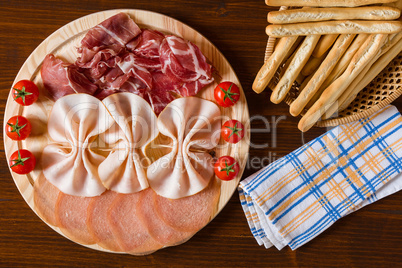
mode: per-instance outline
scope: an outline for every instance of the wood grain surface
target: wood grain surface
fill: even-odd
[[[182,245],[161,250],[151,255],[143,257],[104,253],[80,246],[62,237],[41,221],[25,202],[18,190],[8,169],[2,143],[0,190],[0,267],[37,267],[42,266],[91,267],[112,267],[153,266],[174,267],[187,266],[220,267],[372,267],[398,267],[402,261],[402,193],[395,194],[362,209],[340,220],[318,237],[299,249],[292,251],[288,248],[279,251],[274,248],[268,249],[258,246],[251,234],[236,193],[216,218],[189,241]],[[158,12],[180,20],[198,31],[208,39],[222,52],[234,69],[243,87],[248,102],[251,120],[251,145],[243,179],[267,164],[299,147],[304,143],[323,133],[326,129],[314,128],[303,136],[297,128],[298,118],[290,117],[287,104],[274,105],[269,102],[269,90],[257,95],[250,89],[254,77],[262,64],[267,38],[264,32],[267,12],[274,9],[266,6],[262,0],[248,0],[204,1],[192,0],[152,1],[148,0],[126,1],[121,0],[111,1],[28,1],[16,0],[0,2],[0,107],[0,120],[3,120],[6,101],[14,79],[25,60],[45,38],[62,26],[78,18],[98,11],[121,8],[142,9]],[[395,104],[402,112],[402,99],[398,99]]]

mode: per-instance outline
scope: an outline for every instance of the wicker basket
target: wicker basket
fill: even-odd
[[[391,103],[402,94],[402,51],[398,56],[394,58],[382,72],[378,74],[376,78],[359,93],[354,101],[345,109],[339,112],[336,116],[329,119],[318,121],[315,126],[323,127],[334,126],[355,121],[365,117],[367,117]],[[284,101],[289,105],[295,100],[299,93],[299,84],[295,82],[286,97]],[[269,37],[266,48],[265,57],[265,62],[272,53],[274,49],[276,39],[273,37]],[[279,82],[279,75],[283,66],[281,66],[277,71],[268,87],[271,89]],[[301,115],[305,114],[307,111],[303,109]],[[286,7],[281,7],[280,11],[288,8]]]

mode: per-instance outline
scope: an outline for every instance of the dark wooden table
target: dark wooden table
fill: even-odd
[[[20,196],[7,167],[3,145],[1,145],[0,186],[0,267],[30,266],[94,266],[98,267],[111,266],[229,266],[250,267],[329,266],[380,267],[399,266],[402,262],[402,193],[394,194],[340,220],[318,237],[296,251],[286,248],[279,252],[276,248],[267,249],[259,246],[251,235],[236,192],[228,204],[214,220],[185,244],[161,250],[151,255],[142,257],[103,253],[80,246],[66,239],[52,230],[36,216]],[[250,160],[243,177],[250,175],[262,166],[250,164],[263,160],[265,164],[285,155],[326,130],[314,128],[303,136],[297,129],[297,119],[290,116],[286,104],[274,105],[269,102],[269,91],[258,95],[251,90],[252,81],[262,63],[267,37],[264,32],[267,12],[271,9],[265,5],[263,0],[233,0],[211,1],[188,0],[158,1],[147,0],[125,1],[92,1],[42,0],[32,1],[14,0],[0,2],[0,108],[2,121],[8,93],[18,70],[35,47],[58,28],[75,19],[97,11],[120,8],[144,9],[169,15],[189,25],[199,31],[218,47],[234,68],[243,86],[249,105],[250,115],[260,115],[252,122],[253,132],[251,139],[254,144],[261,145],[266,144],[265,148],[250,148]],[[395,104],[402,110],[402,100],[398,99]],[[267,122],[270,126],[270,131],[262,131]]]

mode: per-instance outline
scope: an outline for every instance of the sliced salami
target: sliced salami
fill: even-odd
[[[87,227],[89,232],[94,238],[96,243],[105,249],[118,252],[122,251],[119,245],[118,245],[107,220],[107,212],[110,206],[114,200],[118,195],[118,193],[111,191],[106,191],[100,196],[92,198],[88,206],[87,215]]]
[[[41,174],[35,182],[34,185],[34,191],[33,195],[34,200],[35,210],[38,214],[45,222],[54,226],[57,226],[56,218],[55,213],[56,202],[60,191],[54,186]]]
[[[182,243],[189,239],[194,233],[194,232],[179,231],[171,227],[164,222],[158,215],[155,209],[155,202],[157,195],[152,189],[148,188],[148,189],[142,191],[138,208],[138,216],[140,219],[148,228],[150,236],[160,243],[166,246],[171,246]]]
[[[116,238],[116,240],[119,245],[125,252],[136,255],[143,255],[151,253],[161,248],[163,245],[155,241],[150,235],[147,228],[138,216],[137,207],[138,209],[141,192],[130,194],[120,194],[113,202],[108,211],[108,220],[113,234]]]
[[[89,244],[93,244],[96,242],[94,238],[88,230],[86,222],[87,216],[87,212],[88,206],[92,199],[88,197],[81,197],[69,195],[60,192],[57,200],[55,209],[56,219],[57,225],[63,233],[72,240],[78,243],[89,245]]]
[[[194,195],[178,199],[170,199],[157,195],[155,202],[155,208],[158,215],[162,218],[165,223],[179,231],[186,232],[197,232],[210,221],[219,198],[220,192],[220,186],[215,179],[212,179],[207,188]]]

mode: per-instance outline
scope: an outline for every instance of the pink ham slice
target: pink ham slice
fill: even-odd
[[[208,187],[202,191],[194,195],[178,199],[170,199],[157,195],[155,202],[155,208],[157,213],[163,220],[167,224],[173,228],[182,232],[197,232],[210,221],[217,203],[218,203],[220,192],[220,185],[213,178]]]
[[[41,75],[43,82],[44,86],[53,100],[57,100],[63,96],[76,93],[86,93],[91,95],[94,94],[98,87],[87,79],[83,73],[79,72],[79,68],[74,65],[63,62],[62,60],[57,58],[52,54],[48,54],[45,58],[41,68]]]
[[[157,242],[151,237],[145,224],[140,220],[138,210],[140,200],[141,192],[138,192],[133,194],[121,194],[117,197],[109,208],[108,215],[108,220],[113,234],[116,238],[116,240],[119,245],[125,252],[136,255],[142,255],[151,253],[161,248],[163,245]]]
[[[158,242],[163,245],[167,246],[171,246],[179,244],[184,242],[190,238],[195,232],[191,232],[179,231],[171,227],[164,222],[157,214],[155,208],[155,202],[157,195],[152,189],[148,188],[148,189],[142,191],[141,193],[139,205],[138,210],[138,216],[141,221],[146,225],[149,231],[150,236]]]
[[[119,245],[118,245],[107,220],[107,212],[110,206],[114,200],[118,195],[118,193],[111,191],[106,191],[100,196],[94,198],[93,197],[88,206],[87,217],[87,227],[90,234],[95,238],[95,242],[102,247],[108,250],[119,252],[122,251]]]
[[[55,209],[56,219],[57,225],[63,233],[72,240],[78,243],[89,245],[97,242],[88,230],[86,222],[87,216],[87,211],[89,204],[93,198],[85,197],[81,197],[68,195],[61,192],[60,193],[57,200]]]
[[[55,213],[56,202],[60,191],[54,186],[41,174],[35,182],[34,185],[34,191],[33,195],[34,200],[35,210],[42,219],[47,223],[54,226],[57,226],[56,218]]]

